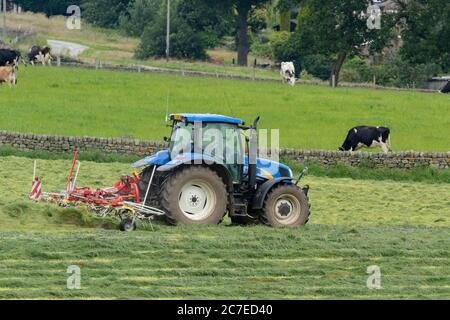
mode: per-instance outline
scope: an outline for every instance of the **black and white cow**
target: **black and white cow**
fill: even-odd
[[[42,48],[38,46],[33,46],[30,50],[28,54],[28,59],[33,66],[35,62],[41,62],[43,66],[44,65],[50,65],[52,57],[51,56],[51,48],[47,47]]]
[[[20,59],[21,61],[21,53],[18,51],[10,49],[0,49],[0,66],[14,65],[18,65],[19,61]]]
[[[442,93],[450,93],[450,79],[442,88],[440,91]]]
[[[385,127],[358,126],[350,129],[345,140],[343,144],[338,150],[345,151],[355,151],[364,147],[370,148],[371,147],[381,147],[385,153],[391,151],[390,140],[390,129]]]
[[[295,67],[293,62],[281,62],[281,65],[280,74],[282,78],[282,82],[284,83],[288,83],[292,86],[294,86],[296,82],[295,75]]]

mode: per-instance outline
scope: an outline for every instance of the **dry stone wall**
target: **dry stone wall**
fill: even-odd
[[[0,131],[0,147],[5,146],[11,146],[18,150],[25,151],[42,150],[52,152],[71,152],[77,149],[81,151],[92,150],[98,150],[107,153],[132,154],[144,156],[154,153],[168,147],[165,143],[161,142],[147,141],[135,139],[117,138],[82,137],[42,135],[27,133]],[[339,163],[354,166],[383,167],[408,169],[416,167],[433,167],[441,169],[448,169],[450,166],[450,152],[395,152],[386,154],[382,153],[356,152],[356,153],[333,151],[283,149],[279,151],[281,157],[293,160],[300,163],[317,163],[326,166],[334,165]]]

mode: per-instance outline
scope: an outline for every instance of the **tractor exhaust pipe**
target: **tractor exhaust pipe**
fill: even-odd
[[[260,117],[258,116],[253,122],[252,126],[250,128],[250,134],[249,157],[249,167],[248,171],[249,179],[249,190],[254,190],[256,187],[256,172],[257,164],[256,166],[257,158],[258,147],[257,130],[257,124],[259,121]]]

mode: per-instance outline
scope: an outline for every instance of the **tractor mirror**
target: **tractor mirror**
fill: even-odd
[[[255,129],[257,128],[257,123],[259,122],[260,118],[260,116],[257,116],[253,122],[252,127],[250,128]]]

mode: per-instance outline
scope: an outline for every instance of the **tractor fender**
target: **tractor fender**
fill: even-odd
[[[264,204],[264,201],[268,193],[274,186],[282,184],[284,185],[287,184],[292,184],[292,177],[279,177],[281,178],[272,179],[267,181],[261,185],[260,186],[257,190],[253,198],[252,207],[252,209],[262,209]]]
[[[149,156],[146,157],[136,162],[131,167],[138,168],[154,165],[160,166],[165,164],[170,161],[170,152],[167,150],[162,150],[153,155]]]

